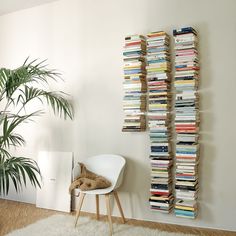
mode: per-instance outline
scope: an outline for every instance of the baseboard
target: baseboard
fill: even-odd
[[[236,231],[235,229],[235,231],[231,230],[233,231],[227,229],[226,231],[226,229],[218,228],[213,228],[205,226],[204,228],[202,225],[202,227],[191,225],[186,226],[186,225],[179,224],[168,222],[158,221],[158,222],[147,219],[143,220],[138,218],[131,218],[135,220],[147,222],[158,223],[169,225],[174,225],[184,227],[189,227],[198,229],[202,229],[205,230],[203,229],[210,230],[216,230],[223,231],[227,233],[235,233]]]
[[[193,228],[201,230],[212,230],[219,231],[227,233],[235,233],[236,231],[227,230],[219,228],[204,227],[200,227],[191,225],[185,226],[187,225],[176,224],[168,222],[158,221],[153,221],[148,219],[130,218],[128,218],[126,217],[127,220],[135,220],[141,223],[145,222],[149,222],[154,224],[156,223],[158,224],[169,225],[181,227],[188,228]],[[90,215],[94,217],[96,217],[96,214],[92,212],[81,211],[81,213]],[[121,217],[119,216],[111,216],[114,217],[121,220]],[[103,217],[105,217],[107,216],[103,214],[99,214]],[[71,210],[75,212],[77,210]]]

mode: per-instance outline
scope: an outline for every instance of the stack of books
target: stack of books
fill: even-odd
[[[146,40],[144,36],[140,35],[133,35],[125,37],[125,44],[123,52],[124,70],[124,80],[123,85],[125,93],[123,101],[123,106],[125,117],[122,131],[132,132],[139,131],[146,131],[146,121],[145,117],[146,105],[146,92],[147,92],[145,59],[146,51]]]
[[[172,157],[170,140],[171,138],[170,119],[171,97],[170,91],[171,87],[170,83],[171,81],[170,73],[171,69],[169,49],[170,38],[165,32],[161,31],[157,32],[152,32],[147,35],[147,54],[146,59],[147,67],[146,65],[148,90],[148,120],[151,149],[150,153],[151,165],[151,196],[149,200],[152,210],[160,212],[168,213],[171,211],[173,204],[173,200],[171,178]]]
[[[175,212],[176,216],[184,217],[186,218],[190,218],[194,219],[196,216],[195,211],[196,213],[197,207],[197,205],[196,200],[184,200],[180,199],[176,201],[175,206]]]
[[[176,94],[175,107],[176,115],[175,119],[176,139],[177,142],[176,147],[176,176],[175,191],[177,200],[175,206],[175,212],[176,216],[191,218],[195,218],[197,215],[197,206],[196,202],[198,190],[198,174],[199,152],[199,146],[198,142],[199,136],[199,99],[198,92],[199,70],[199,61],[197,47],[198,41],[197,32],[191,27],[190,27],[173,30],[175,45],[175,83]]]
[[[149,200],[150,204],[152,210],[165,213],[169,213],[173,205],[174,198],[172,194],[171,182],[172,183],[170,176],[170,171],[172,164],[172,160],[168,159],[158,159],[154,158],[156,159],[151,159],[151,169],[152,167],[151,176],[151,186],[150,193],[151,191],[151,196]]]

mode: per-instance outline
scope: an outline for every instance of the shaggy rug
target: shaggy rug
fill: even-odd
[[[7,236],[109,236],[109,226],[107,222],[101,221],[92,220],[87,217],[80,217],[76,228],[74,227],[74,223],[75,217],[68,215],[54,215],[50,217],[39,221],[24,228],[14,231],[11,233],[7,234]],[[133,226],[125,224],[117,224],[113,223],[113,232],[114,236],[194,236],[189,234],[175,233],[171,233],[163,231],[160,231],[156,229],[151,229],[137,226]]]

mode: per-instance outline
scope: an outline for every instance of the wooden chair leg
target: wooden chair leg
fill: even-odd
[[[114,193],[113,191],[116,202],[118,206],[119,211],[122,219],[122,223],[125,223],[125,219],[121,205],[119,199],[118,194],[115,190]]]
[[[110,199],[110,194],[106,194],[105,196],[106,200],[107,213],[108,217],[110,232],[110,234],[111,236],[113,232],[112,221],[111,214]]]
[[[78,209],[76,214],[75,227],[76,227],[80,213],[82,206],[84,198],[86,194],[81,192],[79,195],[79,200]]]
[[[96,195],[96,218],[98,221],[100,216],[99,211],[99,195]]]

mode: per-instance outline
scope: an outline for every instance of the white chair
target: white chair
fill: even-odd
[[[123,178],[123,174],[126,161],[122,156],[110,154],[102,154],[104,155],[99,155],[88,158],[84,163],[87,169],[91,171],[108,179],[112,184],[110,187],[103,189],[97,189],[88,191],[84,191],[77,189],[75,189],[79,191],[79,200],[78,207],[76,215],[75,225],[76,227],[80,213],[84,198],[86,194],[92,194],[96,196],[96,216],[99,220],[99,195],[105,195],[107,212],[109,223],[110,230],[111,236],[113,231],[112,227],[112,223],[110,203],[110,197],[111,193],[113,193],[118,206],[119,211],[121,215],[122,221],[125,224],[125,219],[121,205],[118,196],[116,189],[121,185]],[[73,179],[79,176],[80,168],[77,164],[73,170]]]

